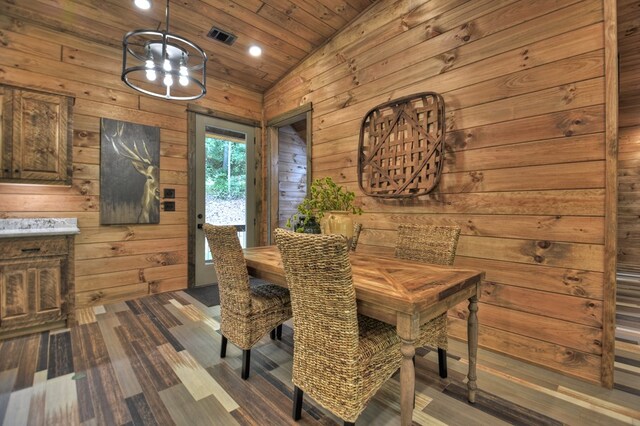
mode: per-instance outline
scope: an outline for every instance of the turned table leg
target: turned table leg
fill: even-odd
[[[468,382],[467,386],[468,388],[468,401],[474,404],[475,400],[477,387],[476,381],[477,379],[476,370],[476,365],[478,341],[478,321],[477,317],[478,305],[477,306],[478,299],[476,295],[468,299],[469,300],[468,331],[468,351],[469,359]]]
[[[415,355],[415,342],[419,332],[419,317],[416,315],[412,316],[408,315],[398,315],[398,319],[397,330],[402,342],[401,350],[402,358],[400,372],[400,399],[401,421],[401,426],[410,426],[412,423],[412,417],[414,405],[415,387],[415,369],[413,360]]]

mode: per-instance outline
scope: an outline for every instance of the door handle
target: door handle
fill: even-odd
[[[199,229],[203,229],[203,224],[197,224],[197,228]]]

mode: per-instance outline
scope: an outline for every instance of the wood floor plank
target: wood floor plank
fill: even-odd
[[[493,416],[513,424],[531,424],[555,426],[562,426],[563,423],[542,414],[513,403],[489,393],[479,389],[476,397],[476,401],[474,407],[492,415]],[[444,390],[445,394],[449,395],[460,401],[467,401],[467,387],[457,382],[453,382]]]
[[[148,297],[143,297],[140,301],[148,316],[152,317],[153,316],[157,318],[164,327],[168,329],[177,326],[182,325],[180,321],[168,312],[158,300],[153,295]]]
[[[159,425],[173,425],[174,423],[166,407],[160,397],[158,392],[153,383],[148,371],[144,368],[143,364],[137,356],[132,346],[127,343],[126,337],[123,333],[123,327],[117,327],[114,330],[119,339],[126,354],[130,362],[136,378],[140,385],[143,393]]]
[[[31,396],[29,410],[27,424],[30,425],[45,425],[45,414],[47,371],[40,371],[35,374],[32,394]]]
[[[95,413],[91,396],[91,392],[87,376],[88,353],[82,343],[82,338],[81,334],[83,330],[79,327],[75,327],[71,329],[72,339],[72,352],[73,352],[77,394],[80,420],[83,423],[95,419]]]
[[[129,360],[114,329],[120,326],[120,323],[115,315],[110,314],[104,314],[104,318],[98,323],[112,364],[120,387],[125,398],[131,397],[142,393],[142,389],[137,381]]]
[[[74,372],[71,338],[71,334],[69,330],[61,333],[50,334],[48,369],[48,380],[61,376]]]
[[[79,412],[75,382],[73,379],[73,372],[64,375],[60,375],[53,377],[48,377],[45,386],[45,415],[44,424],[49,425],[58,425],[62,426],[79,424]]]
[[[40,334],[40,342],[38,352],[38,357],[36,371],[42,371],[48,369],[49,345],[49,332],[47,331]]]
[[[124,400],[123,395],[119,387],[111,366],[109,365],[99,365],[88,369],[86,373],[97,421],[100,424],[124,424],[131,421],[130,414]]]
[[[191,304],[191,302],[185,298],[180,294],[184,292],[174,292],[172,293],[166,293],[168,296],[168,300],[172,299],[176,300],[179,304],[186,305]]]
[[[15,390],[11,393],[8,404],[6,409],[5,420],[2,424],[7,426],[12,425],[20,425],[27,424],[29,415],[29,410],[31,403],[31,399],[34,392],[34,387],[27,387],[19,390]]]
[[[83,354],[86,354],[86,368],[85,372],[96,417],[99,423],[103,421],[109,424],[122,424],[132,421],[125,403],[123,394],[116,377],[99,325],[95,323],[91,323],[76,326],[80,330],[79,334]]]
[[[225,409],[229,412],[238,408],[238,404],[212,376],[186,351],[176,352],[172,346],[166,344],[158,347],[159,352],[171,367],[196,402],[213,394],[216,398]]]
[[[180,383],[180,380],[171,367],[158,351],[157,348],[147,341],[143,340],[130,342],[135,354],[149,375],[155,388],[158,392],[176,385]]]
[[[96,322],[95,312],[93,307],[86,308],[81,308],[76,310],[75,318],[78,324],[85,324],[92,323]]]
[[[217,364],[221,362],[220,353],[220,344],[221,338],[219,333],[211,331],[210,327],[201,327],[197,324],[194,325],[187,324],[170,329],[171,333],[177,338],[186,349],[199,363],[202,367],[207,368]],[[229,356],[233,356],[230,351]]]
[[[5,417],[6,411],[14,384],[17,376],[17,367],[9,370],[0,371],[0,422],[3,422]]]
[[[184,350],[184,348],[171,333],[160,318],[157,317],[151,309],[144,305],[141,306],[146,315],[140,318],[141,323],[147,323],[150,321],[156,329],[163,335],[167,342],[171,344],[177,352]],[[179,322],[175,325],[181,325]],[[149,329],[151,327],[146,327]]]
[[[26,341],[26,337],[18,337],[9,339],[0,342],[0,372],[17,368],[22,351],[23,348]]]
[[[125,399],[128,408],[132,418],[132,422],[134,426],[153,426],[158,424],[151,409],[148,404],[143,394],[139,393]]]
[[[38,354],[38,349],[40,342],[40,336],[34,334],[28,336],[18,364],[18,371],[13,390],[18,391],[32,386],[34,375],[36,371]]]
[[[165,308],[175,316],[177,311],[174,309],[170,309],[172,306],[176,308],[181,317],[180,319],[184,318],[191,322],[196,322],[201,323],[209,327],[213,330],[220,330],[220,323],[212,318],[206,315],[199,310],[192,304],[183,305],[175,300],[170,300],[171,307],[170,305]],[[181,323],[184,324],[184,321],[181,320]]]
[[[497,426],[505,426],[510,424],[506,422],[480,410],[476,409],[466,401],[461,401],[451,398],[434,387],[429,386],[425,386],[420,391],[423,395],[432,399],[431,401],[423,411],[429,414],[434,418],[451,425],[466,425],[475,424]]]
[[[217,382],[230,391],[231,397],[238,401],[238,405],[243,407],[246,413],[255,421],[261,421],[265,424],[282,424],[287,422],[289,417],[285,418],[273,404],[261,394],[257,394],[254,388],[254,384],[257,375],[250,376],[250,380],[243,381],[237,372],[232,370],[225,364],[221,364],[213,368],[208,369],[209,372]]]
[[[200,401],[195,401],[184,385],[180,384],[159,392],[160,397],[167,408],[174,422],[179,425],[208,426],[215,424],[234,426],[239,423],[229,414],[213,396],[205,398]]]
[[[175,293],[183,299],[194,305],[204,313],[212,317],[219,314],[219,305],[208,307],[190,295],[183,291],[179,291]]]

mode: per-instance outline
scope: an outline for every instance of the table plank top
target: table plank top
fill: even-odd
[[[453,294],[478,285],[484,276],[484,272],[470,269],[428,264],[395,258],[351,253],[350,257],[354,284],[357,300],[384,306],[397,311],[411,312],[423,309],[427,306],[435,304]],[[283,267],[280,254],[276,246],[245,248],[244,253],[248,268],[250,273],[267,273],[273,282],[280,285],[286,285]]]

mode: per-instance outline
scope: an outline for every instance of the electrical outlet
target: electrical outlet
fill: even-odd
[[[165,212],[170,211],[175,211],[175,202],[171,201],[173,202],[164,202],[164,210]]]
[[[171,188],[164,188],[163,197],[163,198],[168,199],[174,199],[175,197],[175,189]]]

